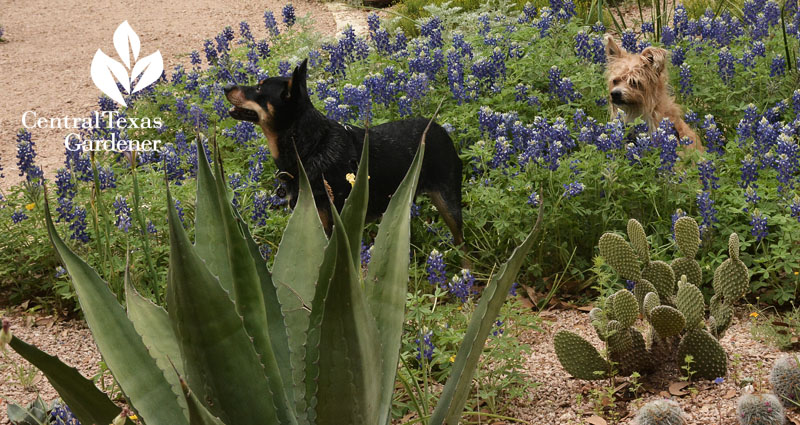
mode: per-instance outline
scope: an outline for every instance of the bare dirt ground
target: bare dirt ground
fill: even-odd
[[[607,381],[588,382],[570,378],[557,361],[552,344],[552,334],[561,329],[569,329],[582,335],[599,347],[599,343],[584,312],[572,310],[556,310],[543,313],[542,332],[525,331],[521,339],[533,348],[526,361],[529,379],[542,384],[522,398],[513,402],[514,406],[509,415],[521,421],[515,423],[566,425],[605,424],[632,425],[635,412],[646,402],[670,396],[677,401],[687,414],[688,425],[737,425],[735,410],[736,402],[742,391],[739,384],[748,379],[753,379],[755,387],[768,390],[767,378],[771,364],[783,354],[773,347],[754,340],[750,333],[750,323],[746,311],[742,311],[721,342],[729,355],[729,373],[722,385],[703,380],[693,385],[696,390],[695,396],[683,388],[681,396],[669,395],[670,385],[678,380],[675,373],[660,373],[641,381],[643,390],[635,400],[617,401],[617,420],[606,414],[607,422],[589,422],[594,413],[591,393],[593,389],[602,390]],[[26,315],[16,311],[0,312],[0,316],[7,314],[12,324],[12,333],[75,367],[89,379],[99,373],[100,356],[85,322],[78,320],[64,322],[55,320],[50,316]],[[7,400],[28,403],[38,394],[48,402],[57,399],[57,394],[39,372],[30,389],[20,385],[16,367],[29,367],[19,356],[10,352],[0,358],[0,424],[9,424],[5,414]],[[789,413],[790,424],[800,424],[800,413],[794,411]],[[584,401],[578,403],[579,393]]]
[[[0,7],[0,23],[5,29],[4,42],[0,44],[0,165],[6,178],[0,180],[0,188],[7,188],[21,181],[16,164],[16,133],[22,126],[22,115],[27,111],[35,111],[39,117],[83,117],[97,108],[97,98],[101,93],[91,81],[90,64],[97,49],[116,57],[112,37],[117,26],[127,20],[141,40],[141,54],[146,56],[159,49],[164,59],[164,68],[169,76],[177,64],[189,65],[188,53],[194,50],[202,51],[204,39],[211,39],[226,26],[231,26],[238,35],[239,22],[247,20],[256,39],[267,37],[263,22],[263,11],[272,10],[279,22],[284,0],[241,1],[183,0],[175,1],[133,0],[96,2],[32,0],[5,0]],[[311,13],[314,29],[325,35],[333,36],[342,29],[348,20],[365,27],[366,13],[328,3],[293,0],[298,18]],[[63,138],[69,132],[63,129],[30,129],[37,148],[37,163],[44,168],[47,177],[52,177],[63,161]]]

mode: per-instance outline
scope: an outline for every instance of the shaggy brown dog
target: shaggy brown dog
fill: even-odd
[[[608,61],[606,76],[610,95],[612,116],[616,116],[618,110],[624,111],[627,123],[640,117],[647,123],[651,130],[655,129],[664,117],[672,121],[680,138],[688,137],[691,141],[690,148],[703,150],[698,135],[682,120],[683,112],[669,93],[668,76],[666,70],[667,50],[655,47],[647,47],[639,54],[631,54],[620,48],[611,36],[606,36],[606,54]]]

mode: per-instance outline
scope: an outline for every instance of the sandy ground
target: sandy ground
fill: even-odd
[[[521,420],[515,423],[566,425],[591,424],[598,425],[604,422],[587,422],[593,416],[592,389],[602,390],[607,381],[588,382],[570,378],[557,361],[552,344],[552,334],[561,329],[569,329],[582,335],[600,346],[584,312],[572,310],[557,310],[544,313],[543,332],[525,331],[520,338],[533,349],[526,359],[528,379],[542,384],[515,402],[510,415]],[[688,394],[674,398],[686,412],[689,425],[737,425],[735,414],[736,401],[742,393],[740,386],[745,379],[754,379],[757,388],[769,389],[766,382],[771,364],[782,355],[777,349],[754,340],[750,333],[750,322],[742,311],[721,342],[729,355],[729,373],[722,385],[704,381],[695,384],[697,395]],[[0,316],[7,314],[12,324],[12,332],[21,339],[34,343],[43,350],[58,357],[90,378],[98,373],[100,356],[85,323],[78,320],[62,322],[47,316],[22,315],[19,311],[0,312]],[[30,389],[21,386],[15,372],[17,366],[30,367],[13,352],[0,357],[0,425],[9,424],[4,415],[6,400],[29,403],[39,394],[48,402],[57,398],[57,394],[39,373]],[[649,401],[667,396],[670,385],[678,380],[674,373],[660,373],[642,380],[643,391],[636,400],[617,401],[617,421],[608,420],[608,424],[631,425],[636,410]],[[789,413],[790,424],[800,424],[800,413],[794,411]],[[578,394],[582,395],[583,403],[576,403]],[[733,353],[739,358],[733,361]]]
[[[263,22],[263,11],[272,10],[279,22],[284,1],[276,0],[244,1],[217,1],[207,0],[185,1],[103,1],[95,2],[32,0],[4,0],[0,6],[0,24],[5,28],[4,43],[0,43],[0,165],[6,178],[0,180],[0,188],[7,188],[21,180],[16,164],[16,133],[22,126],[22,115],[27,111],[35,111],[39,117],[83,117],[95,109],[100,90],[95,87],[90,76],[90,65],[97,48],[111,56],[117,56],[111,39],[117,26],[127,20],[141,40],[141,57],[160,49],[167,74],[178,64],[189,65],[188,53],[195,49],[202,52],[203,40],[212,38],[229,24],[238,34],[239,22],[247,20],[256,39],[267,37]],[[365,27],[365,13],[336,4],[293,0],[298,16],[312,15],[314,29],[326,35],[334,35],[350,21]],[[33,139],[37,146],[37,163],[44,168],[47,176],[51,178],[63,161],[63,139],[68,132],[62,129],[31,129]]]

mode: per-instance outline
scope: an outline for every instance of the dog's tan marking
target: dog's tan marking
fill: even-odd
[[[327,181],[328,180],[323,179],[324,186],[331,202],[334,202],[334,195],[332,189]]]
[[[664,117],[672,121],[680,138],[688,137],[692,142],[688,148],[703,150],[698,135],[683,121],[683,112],[669,93],[667,66],[667,50],[654,47],[646,47],[640,55],[626,52],[619,47],[611,36],[606,36],[606,51],[608,62],[606,75],[609,93],[609,109],[613,118],[619,110],[625,111],[625,122],[631,122],[640,117],[647,123],[651,130],[655,129]],[[624,104],[614,104],[611,95],[612,90],[620,92]]]
[[[269,124],[274,116],[274,109],[271,104],[268,103],[268,110],[266,111],[256,102],[249,100],[245,100],[235,106],[255,111],[258,115],[259,119],[258,123],[262,130],[267,140],[271,156],[276,160],[279,156],[278,141],[278,135],[270,129]]]

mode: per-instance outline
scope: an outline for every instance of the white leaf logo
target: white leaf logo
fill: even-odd
[[[163,59],[159,50],[154,53],[139,60],[139,56],[141,44],[139,38],[127,21],[119,25],[114,34],[113,39],[114,46],[123,64],[108,56],[100,48],[96,52],[91,65],[91,77],[96,86],[113,100],[123,106],[127,106],[123,94],[116,85],[118,81],[127,94],[132,94],[145,88],[158,80],[163,72]],[[134,85],[132,91],[130,85]]]

